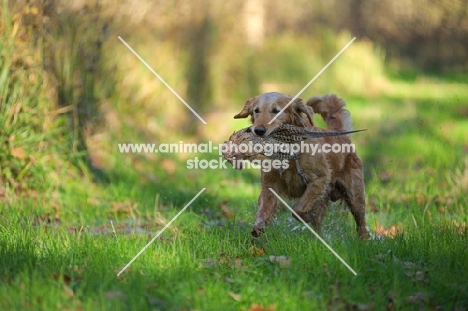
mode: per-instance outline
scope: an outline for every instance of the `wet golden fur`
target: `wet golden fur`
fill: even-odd
[[[268,189],[271,188],[279,194],[297,200],[293,208],[298,215],[313,226],[319,232],[329,201],[343,200],[352,212],[356,223],[358,234],[362,239],[367,235],[365,219],[365,194],[362,163],[354,152],[344,153],[317,153],[313,155],[309,153],[300,154],[299,163],[308,182],[306,186],[297,171],[294,161],[290,161],[289,167],[281,172],[274,169],[269,172],[262,171],[261,176],[262,189],[258,201],[258,208],[255,224],[252,231],[254,237],[259,236],[263,231],[265,226],[272,222],[278,207],[278,201],[274,194]],[[273,129],[282,124],[290,124],[307,128],[314,131],[339,130],[351,130],[351,122],[349,113],[344,107],[346,103],[335,95],[326,95],[309,99],[305,104],[299,97],[270,124],[268,124],[290,101],[292,97],[279,93],[272,92],[263,94],[247,100],[242,110],[233,118],[245,118],[250,116],[252,121],[251,132],[258,132],[262,135],[268,135]],[[330,144],[350,144],[351,140],[347,135],[308,139],[305,143]],[[313,113],[320,113],[327,124],[327,129],[322,129],[314,126],[313,119]]]

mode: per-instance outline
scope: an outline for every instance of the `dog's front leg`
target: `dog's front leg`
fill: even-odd
[[[275,195],[266,187],[262,187],[261,193],[258,199],[258,209],[256,217],[255,225],[254,225],[251,233],[254,238],[261,236],[264,232],[264,227],[272,222],[274,218],[277,208],[277,199]]]
[[[304,193],[296,203],[292,209],[306,222],[312,224],[315,230],[319,233],[321,229],[322,220],[325,214],[326,209],[328,204],[328,200],[326,194],[327,188],[330,181],[330,175],[324,175],[324,176],[315,178],[310,182],[308,184],[306,189]]]

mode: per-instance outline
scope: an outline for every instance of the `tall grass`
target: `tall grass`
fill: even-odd
[[[57,92],[57,106],[62,112],[68,128],[69,136],[69,147],[74,156],[73,163],[79,166],[84,163],[86,169],[95,169],[89,158],[89,150],[87,142],[87,137],[95,133],[97,125],[101,121],[100,104],[107,85],[112,85],[112,73],[104,72],[101,65],[103,42],[106,38],[108,31],[108,23],[102,15],[99,3],[89,4],[80,9],[76,10],[66,6],[60,0],[49,1],[49,18],[44,25],[44,66],[46,71],[56,79],[53,86]]]
[[[53,122],[48,114],[50,108],[42,93],[42,87],[43,79],[41,62],[42,58],[40,41],[35,41],[32,32],[27,30],[23,24],[24,11],[13,15],[5,3],[1,9],[2,21],[0,25],[0,192],[13,189],[24,190],[40,187],[43,183],[45,174],[48,168],[44,163],[49,146],[48,142],[56,135],[55,128],[51,126]]]

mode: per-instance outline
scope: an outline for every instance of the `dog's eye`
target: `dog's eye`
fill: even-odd
[[[257,106],[254,110],[254,113],[259,113],[259,109]]]
[[[276,107],[274,109],[273,107],[272,113],[276,114],[280,112],[280,109]]]

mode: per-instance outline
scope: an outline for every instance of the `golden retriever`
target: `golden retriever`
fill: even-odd
[[[282,170],[274,169],[268,172],[261,171],[261,183],[262,187],[258,202],[258,209],[254,226],[252,230],[252,237],[258,237],[263,233],[265,226],[272,222],[278,207],[278,201],[276,197],[268,188],[272,188],[277,193],[297,200],[293,208],[300,217],[313,226],[316,231],[320,232],[322,221],[327,207],[330,201],[342,200],[346,203],[355,219],[358,234],[362,239],[367,236],[365,217],[365,193],[362,162],[353,150],[344,152],[320,152],[323,144],[350,144],[351,140],[347,135],[308,139],[305,143],[319,145],[319,151],[314,154],[310,152],[303,152],[299,157],[299,165],[306,178],[306,183],[301,177],[297,170],[296,165],[289,165],[287,169]],[[251,131],[259,136],[267,136],[274,129],[282,124],[290,124],[306,128],[315,131],[351,131],[351,121],[349,112],[344,108],[346,102],[334,95],[326,95],[314,97],[304,103],[302,99],[298,98],[292,103],[279,115],[278,114],[293,98],[281,93],[271,92],[262,94],[248,100],[241,111],[233,118],[245,118],[250,116],[252,122]],[[322,129],[314,126],[313,119],[313,113],[320,113],[327,125],[327,129]],[[276,115],[275,120],[269,124]]]

